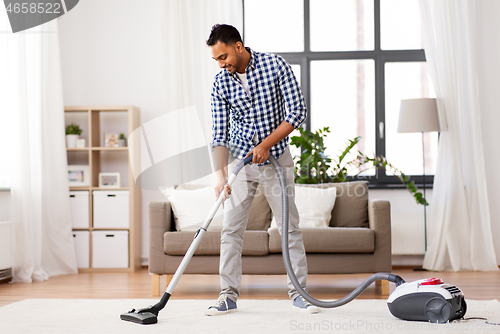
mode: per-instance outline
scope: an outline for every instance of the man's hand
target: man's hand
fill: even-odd
[[[229,196],[231,193],[231,188],[227,183],[227,178],[222,178],[218,177],[216,183],[214,187],[216,200],[218,199],[220,194],[224,189],[223,200],[224,201],[229,198]]]
[[[253,156],[252,163],[264,163],[268,158],[270,153],[270,149],[279,142],[286,137],[294,130],[293,126],[285,121],[283,121],[275,130],[258,145],[251,150],[245,157],[245,158],[252,154]]]
[[[268,158],[271,150],[262,145],[262,143],[250,150],[248,154],[243,158],[245,158],[253,154],[253,155],[252,163],[261,164],[259,163],[264,163]]]

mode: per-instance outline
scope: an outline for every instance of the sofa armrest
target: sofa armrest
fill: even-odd
[[[392,268],[391,237],[391,225],[390,202],[386,200],[368,200],[368,210],[369,226],[375,233],[375,249],[374,254],[378,259],[383,262],[383,267],[387,267],[388,269]]]
[[[149,217],[149,273],[159,274],[165,272],[164,249],[164,233],[171,230],[172,219],[171,208],[171,204],[168,202],[150,202],[148,207]]]

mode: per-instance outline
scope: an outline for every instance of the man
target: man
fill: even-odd
[[[245,48],[238,30],[230,25],[217,25],[212,28],[207,44],[211,49],[213,58],[223,70],[215,76],[211,97],[213,140],[212,144],[217,172],[215,191],[217,198],[221,192],[225,199],[232,197],[225,203],[223,229],[221,235],[220,273],[221,283],[221,291],[217,303],[206,310],[205,315],[218,315],[237,310],[242,271],[241,256],[243,237],[251,204],[258,184],[260,184],[275,216],[281,233],[282,210],[280,184],[273,166],[266,161],[270,153],[275,157],[284,169],[287,185],[291,186],[289,191],[294,197],[294,184],[293,161],[288,148],[288,135],[302,124],[306,117],[306,108],[301,91],[289,64],[278,55],[261,53]],[[290,257],[298,280],[305,289],[307,275],[307,263],[300,229],[298,212],[294,200],[290,200],[289,207],[290,223]],[[289,294],[295,308],[311,313],[319,313],[319,308],[310,304],[301,297],[288,278]],[[232,186],[227,185],[228,173],[232,171],[237,162],[253,153],[252,164],[247,166],[239,173]],[[228,165],[229,157],[233,161]]]

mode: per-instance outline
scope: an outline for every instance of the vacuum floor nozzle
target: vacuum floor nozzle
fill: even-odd
[[[120,317],[121,320],[132,322],[144,325],[150,324],[154,324],[158,322],[158,317],[159,311],[163,309],[171,296],[169,292],[165,292],[160,300],[157,304],[150,306],[146,308],[138,309],[133,309],[126,313],[121,314]]]
[[[158,319],[156,315],[150,312],[140,312],[140,310],[138,310],[132,309],[132,310],[126,313],[121,314],[120,317],[121,320],[132,322],[145,325],[146,324],[153,324],[157,323]]]

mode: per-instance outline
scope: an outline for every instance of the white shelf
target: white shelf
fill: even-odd
[[[130,147],[103,147],[103,132],[110,131],[107,133],[115,133],[119,130],[127,136],[140,126],[140,109],[134,106],[65,106],[67,124],[73,119],[86,124],[79,124],[82,129],[87,129],[86,133],[82,133],[82,137],[86,139],[86,148],[67,149],[68,159],[72,158],[82,160],[78,164],[89,164],[90,186],[70,187],[70,191],[89,191],[89,215],[88,228],[79,226],[72,230],[76,232],[89,232],[88,251],[85,255],[89,260],[88,268],[81,268],[82,272],[119,271],[136,271],[142,266],[141,227],[141,191],[135,184],[128,157]],[[126,228],[113,226],[104,226],[101,220],[99,227],[94,227],[94,191],[125,191],[129,192],[128,207],[129,222]],[[120,269],[113,266],[103,267],[103,262],[93,264],[93,259],[102,259],[105,254],[100,254],[104,248],[93,249],[94,242],[92,235],[99,235],[102,231],[109,231],[114,232],[125,232],[128,236],[127,248],[120,244],[120,251],[128,254],[121,254],[121,260]],[[99,188],[98,178],[99,172],[110,172],[109,168],[120,173],[122,186],[115,188]],[[123,255],[128,259],[128,266],[124,264]],[[118,120],[119,126],[108,120]],[[111,125],[111,129],[106,128]],[[127,127],[122,129],[121,126]],[[112,252],[116,250],[108,250]]]

